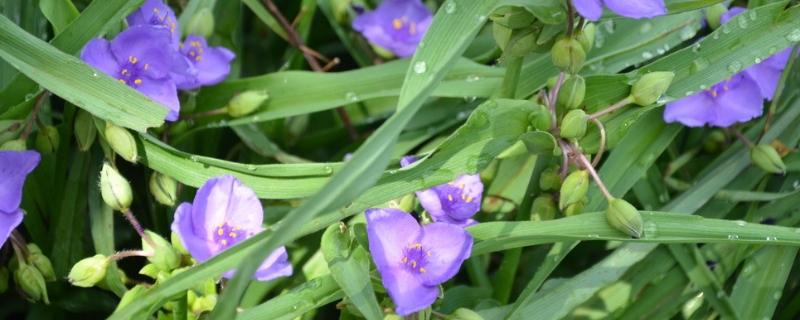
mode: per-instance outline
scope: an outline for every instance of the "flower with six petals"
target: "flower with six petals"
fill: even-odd
[[[483,184],[478,174],[472,175],[462,174],[455,180],[446,184],[440,185],[424,190],[416,192],[417,197],[425,210],[430,214],[434,221],[439,221],[457,225],[462,227],[466,227],[479,223],[471,218],[480,210],[483,188]],[[406,156],[401,159],[400,164],[404,167],[418,160],[416,157]]]
[[[433,18],[432,14],[420,0],[385,0],[375,10],[358,16],[352,22],[353,29],[359,32],[373,44],[391,51],[397,56],[401,58],[409,57],[413,55],[424,34]]]

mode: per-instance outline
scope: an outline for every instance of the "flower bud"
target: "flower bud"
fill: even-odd
[[[538,47],[537,40],[539,36],[539,32],[530,26],[526,28],[518,29],[513,30],[502,54],[498,61],[501,62],[523,57],[534,50]]]
[[[570,110],[579,108],[584,100],[586,88],[585,80],[582,76],[575,75],[565,80],[559,90],[557,100],[557,106],[563,109]]]
[[[190,255],[189,253],[184,247],[179,237],[176,233],[172,232],[171,235],[171,240],[170,238],[173,247],[180,253],[184,255]]]
[[[5,267],[0,267],[0,294],[4,293],[8,290],[9,270]]]
[[[136,285],[124,294],[118,304],[116,310],[120,310],[141,296],[147,289],[144,285]]]
[[[560,189],[561,185],[561,175],[558,171],[558,167],[549,167],[544,170],[540,176],[539,185],[541,190],[553,190]]]
[[[23,151],[27,150],[27,145],[25,140],[21,139],[16,139],[14,140],[10,140],[0,145],[0,151],[8,150],[17,151]]]
[[[212,34],[213,35],[215,24],[214,18],[212,13],[208,8],[203,8],[192,16],[184,30],[185,35],[193,34],[196,35],[200,35],[208,39]]]
[[[10,140],[17,139],[22,132],[25,126],[25,122],[21,120],[0,120],[0,145],[1,145]]]
[[[19,268],[14,271],[14,279],[17,284],[28,297],[30,301],[36,301],[43,300],[45,304],[49,304],[49,301],[44,278],[37,268],[27,263],[20,263]]]
[[[208,296],[197,297],[191,305],[191,309],[193,313],[200,313],[213,310],[217,302],[217,295],[206,295]]]
[[[458,308],[454,313],[444,318],[447,320],[485,320],[479,314],[472,310],[464,308]]]
[[[666,92],[675,75],[674,72],[650,72],[645,74],[632,86],[631,95],[633,99],[633,103],[643,106],[654,104],[660,96]]]
[[[254,111],[263,103],[267,100],[269,96],[266,91],[246,91],[234,96],[229,102],[226,108],[229,115],[235,118],[247,115]]]
[[[167,206],[174,206],[177,199],[178,184],[176,180],[159,172],[154,172],[151,176],[149,183],[150,190],[155,199],[160,203]]]
[[[750,148],[750,154],[753,164],[767,172],[777,174],[785,174],[786,167],[777,151],[770,144],[759,144]]]
[[[585,51],[579,41],[573,38],[560,35],[556,40],[551,50],[551,54],[552,62],[559,71],[565,72],[571,74],[575,74],[582,68],[585,61]]]
[[[564,209],[562,213],[565,217],[569,217],[583,213],[584,207],[584,201],[579,201],[581,202],[574,203],[569,205]]]
[[[74,133],[79,147],[81,151],[88,151],[95,139],[97,134],[97,129],[92,116],[89,112],[79,108],[77,112],[74,124]]]
[[[544,194],[533,200],[531,211],[531,221],[546,221],[555,219],[556,214],[557,210],[554,202],[549,194]]]
[[[529,116],[529,121],[532,127],[538,130],[545,131],[549,131],[552,121],[552,116],[548,108],[542,105],[538,105],[535,109]]]
[[[29,255],[27,257],[27,261],[34,266],[39,270],[46,281],[55,281],[57,280],[50,260],[45,256],[37,245],[32,243],[28,243],[27,247]]]
[[[108,162],[104,162],[100,175],[100,182],[101,194],[104,201],[108,206],[118,211],[126,211],[129,207],[132,201],[132,192],[129,183],[124,177],[120,175],[116,169],[111,166]]]
[[[711,28],[715,30],[721,26],[721,17],[723,14],[728,12],[728,10],[724,4],[720,3],[714,5],[707,8],[705,17],[708,24]]]
[[[52,154],[56,152],[58,148],[60,140],[59,131],[55,127],[51,126],[44,126],[39,132],[36,138],[35,143],[35,147],[40,153],[44,155],[48,154]]]
[[[582,201],[588,191],[589,183],[589,174],[588,170],[577,170],[568,175],[562,184],[560,190],[559,209],[564,210],[568,205]]]
[[[111,148],[124,159],[132,163],[136,163],[138,158],[138,151],[135,139],[131,133],[126,129],[113,124],[107,121],[105,131],[105,138]]]
[[[587,126],[588,116],[583,110],[579,109],[574,109],[567,113],[562,121],[561,128],[560,136],[564,138],[570,139],[575,138],[580,138],[584,136],[586,132]]]
[[[610,225],[626,234],[636,238],[642,237],[643,221],[641,215],[637,209],[625,200],[616,198],[610,198],[608,207],[606,210],[606,216]]]
[[[100,281],[105,278],[109,262],[107,258],[104,255],[98,254],[97,255],[81,260],[74,265],[68,276],[68,280],[72,285],[82,287],[91,287]]]
[[[575,39],[581,44],[583,48],[585,53],[588,53],[593,46],[594,38],[595,40],[596,26],[594,23],[588,23],[583,29],[575,33]]]
[[[154,242],[157,247],[153,249],[145,239],[142,239],[142,250],[153,253],[153,257],[147,257],[148,260],[161,270],[166,271],[170,271],[178,267],[181,261],[181,254],[173,247],[171,243],[156,233],[146,230],[145,233]]]
[[[490,15],[489,17],[494,23],[513,29],[518,29],[530,26],[535,20],[535,16],[525,8],[517,6],[507,6],[500,8]]]

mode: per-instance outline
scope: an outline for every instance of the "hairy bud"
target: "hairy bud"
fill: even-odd
[[[98,254],[95,256],[83,259],[74,265],[68,276],[68,280],[72,285],[82,287],[91,287],[105,278],[109,263],[107,258],[104,255]]]
[[[132,201],[132,192],[129,183],[124,177],[120,175],[116,169],[111,166],[108,162],[105,162],[100,173],[100,182],[101,194],[104,201],[108,206],[118,211],[125,211],[129,208]]]

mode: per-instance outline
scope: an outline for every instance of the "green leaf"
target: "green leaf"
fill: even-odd
[[[266,319],[287,320],[296,318],[307,312],[321,307],[334,301],[342,299],[345,294],[330,274],[313,279],[287,292],[256,307],[244,310],[238,313],[236,317],[237,320]]]
[[[60,33],[63,30],[74,20],[78,17],[79,13],[70,0],[40,0],[39,6],[45,16],[50,22],[56,34]]]
[[[372,288],[369,272],[370,258],[362,246],[354,245],[356,240],[349,231],[341,232],[340,227],[334,224],[329,227],[323,234],[321,242],[321,248],[329,267],[332,276],[352,302],[367,319],[383,319],[381,310]]]

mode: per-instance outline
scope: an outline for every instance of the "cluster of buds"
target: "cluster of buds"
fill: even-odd
[[[21,291],[30,302],[42,301],[46,304],[49,304],[46,282],[52,282],[57,280],[50,260],[44,255],[39,247],[35,244],[30,243],[24,246],[25,250],[13,245],[16,255],[9,264],[15,282]],[[9,270],[5,268],[0,268],[0,293],[6,291],[8,287]]]

